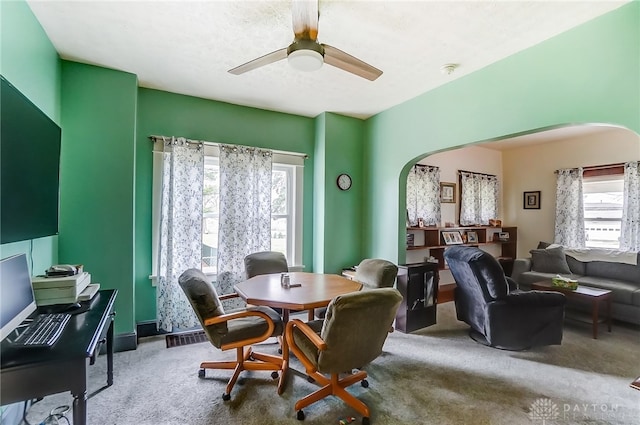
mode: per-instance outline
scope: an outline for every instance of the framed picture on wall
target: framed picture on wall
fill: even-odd
[[[455,188],[456,190],[456,184],[454,183],[440,182],[440,199],[441,203],[455,203],[456,201]]]
[[[524,192],[523,199],[523,209],[540,209],[540,199],[541,191],[531,191],[527,192]]]

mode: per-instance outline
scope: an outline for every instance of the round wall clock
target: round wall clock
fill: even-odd
[[[349,190],[352,185],[352,181],[351,177],[347,174],[343,173],[344,174],[340,174],[337,178],[337,185],[339,189],[344,191]]]

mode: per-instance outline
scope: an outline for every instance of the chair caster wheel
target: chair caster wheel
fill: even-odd
[[[301,410],[300,409],[297,413],[297,419],[301,421],[303,421],[305,419],[305,415],[303,411]]]
[[[222,399],[225,401],[229,401],[231,397],[230,398],[230,394],[224,393],[223,392]]]
[[[205,369],[199,369],[198,372],[198,377],[200,378],[204,378],[205,376]]]
[[[271,374],[272,379],[278,379],[279,375],[278,372],[274,371]]]
[[[307,376],[307,381],[310,383],[314,383],[315,381],[315,379],[311,376]]]
[[[363,417],[362,420],[362,425],[370,425],[370,422],[369,417]]]
[[[369,382],[365,379],[364,378],[361,382],[361,386],[365,388],[368,388],[369,386]]]

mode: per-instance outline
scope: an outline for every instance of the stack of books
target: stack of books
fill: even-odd
[[[91,275],[87,272],[82,272],[72,276],[52,277],[37,276],[32,278],[32,283],[37,306],[45,306],[59,304],[70,304],[91,299],[99,289],[100,284],[91,284]]]

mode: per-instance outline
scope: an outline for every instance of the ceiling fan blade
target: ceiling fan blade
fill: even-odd
[[[322,44],[324,51],[324,62],[328,64],[372,81],[376,80],[384,72],[330,45]]]
[[[318,29],[318,0],[292,0],[292,20],[294,33],[296,39],[306,39],[315,41],[317,39]]]
[[[229,70],[228,72],[237,75],[239,75],[252,70],[272,63],[287,58],[287,48],[283,48],[270,53],[253,60]]]

